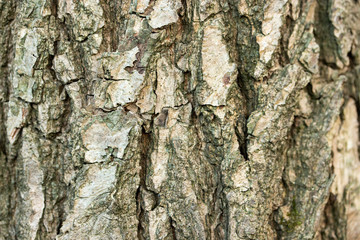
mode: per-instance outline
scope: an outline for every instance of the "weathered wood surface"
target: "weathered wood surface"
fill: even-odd
[[[360,76],[360,3],[354,0],[129,0],[0,0],[0,239],[59,239],[152,239],[360,239],[360,166],[358,153],[359,137],[358,123]]]

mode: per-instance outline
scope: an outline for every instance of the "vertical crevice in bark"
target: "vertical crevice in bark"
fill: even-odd
[[[289,39],[291,35],[293,32],[295,25],[295,21],[289,16],[291,15],[287,15],[285,19],[285,22],[282,27],[280,31],[281,31],[280,47],[279,56],[276,58],[279,60],[279,64],[283,67],[284,67],[292,62],[288,55],[287,49],[289,45]]]
[[[9,109],[8,105],[10,96],[10,79],[9,75],[14,54],[14,45],[13,41],[14,35],[14,21],[16,17],[16,11],[18,3],[17,1],[10,0],[8,1],[2,1],[0,4],[0,53],[0,217],[1,221],[0,226],[0,239],[10,239],[14,237],[12,224],[14,205],[15,207],[16,202],[14,198],[15,189],[16,189],[14,180],[14,161],[12,157],[11,151],[9,148],[9,142],[7,138],[7,112]],[[21,132],[21,128],[17,131]],[[22,133],[14,133],[18,135]]]
[[[148,170],[147,169],[148,166],[152,141],[152,133],[146,131],[144,127],[142,127],[142,131],[140,139],[140,163],[139,161],[140,169],[140,185],[137,190],[136,194],[137,208],[138,222],[139,220],[138,227],[138,239],[145,239],[144,235],[148,230],[147,221],[146,223],[145,213],[144,198],[143,191],[147,191],[146,182],[146,178]],[[156,199],[156,203],[154,209],[158,203],[159,199]]]
[[[347,239],[346,235],[346,210],[345,203],[341,202],[336,198],[344,199],[344,196],[337,196],[332,193],[330,193],[328,200],[324,209],[323,218],[323,226],[326,226],[320,231],[321,239]]]
[[[170,216],[170,225],[172,237],[173,240],[177,240],[176,235],[176,229],[174,225],[174,221]]]
[[[248,151],[247,150],[248,142],[248,138],[249,132],[248,134],[247,124],[248,116],[240,116],[239,119],[237,128],[235,130],[236,135],[237,135],[239,146],[239,151],[246,161],[249,161]]]
[[[218,199],[219,203],[218,202],[219,206],[218,208],[220,212],[219,215],[218,224],[215,229],[215,239],[219,240],[222,239],[226,239],[226,240],[230,239],[229,236],[229,226],[230,222],[229,213],[229,204],[226,198],[226,194],[224,191],[224,178],[220,170],[219,173],[220,177],[218,186],[215,193],[216,194],[216,198],[214,199]],[[213,203],[216,204],[217,202]]]
[[[230,15],[235,22],[233,31],[235,36],[235,60],[237,64],[238,72],[237,84],[241,93],[241,99],[244,103],[241,112],[239,119],[236,133],[239,141],[239,150],[246,160],[249,160],[247,149],[248,137],[247,121],[252,112],[255,110],[257,97],[254,86],[255,80],[251,75],[254,70],[256,63],[259,59],[259,47],[256,41],[256,34],[259,30],[258,25],[262,23],[259,22],[260,18],[247,16],[248,15],[241,15],[238,10],[237,1],[230,1]]]
[[[138,225],[138,231],[137,235],[139,240],[141,240],[145,239],[143,235],[144,230],[145,232],[143,225],[142,227],[144,220],[144,210],[142,205],[141,207],[141,186],[139,186],[136,193],[137,209],[137,217],[139,222]]]
[[[56,20],[58,17],[58,4],[59,0],[51,0],[51,15],[55,17]]]
[[[321,49],[320,53],[320,61],[324,64],[334,69],[338,68],[336,64],[336,59],[339,57],[337,53],[339,51],[334,34],[334,27],[329,17],[331,1],[327,0],[323,1],[324,0],[316,0],[318,1],[315,18],[316,22],[314,33],[315,38]]]

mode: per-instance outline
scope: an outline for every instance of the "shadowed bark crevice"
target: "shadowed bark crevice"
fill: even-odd
[[[339,51],[335,36],[334,35],[334,31],[335,29],[330,19],[329,12],[330,14],[330,7],[331,1],[328,0],[324,1],[318,1],[315,18],[316,18],[314,33],[315,38],[320,47],[320,61],[324,64],[332,68],[337,69],[338,67],[336,63],[336,59],[339,58],[338,51]]]

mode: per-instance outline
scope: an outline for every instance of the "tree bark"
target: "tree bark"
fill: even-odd
[[[360,239],[360,178],[358,113],[360,109],[360,2],[354,0],[119,0],[0,0],[0,7],[0,212],[0,239],[80,239],[323,239]]]

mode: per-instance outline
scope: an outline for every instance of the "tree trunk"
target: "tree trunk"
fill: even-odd
[[[360,165],[358,153],[359,138],[358,115],[360,107],[360,3],[356,0],[123,0],[0,0],[0,62],[0,239],[59,239],[152,239],[360,239]]]

